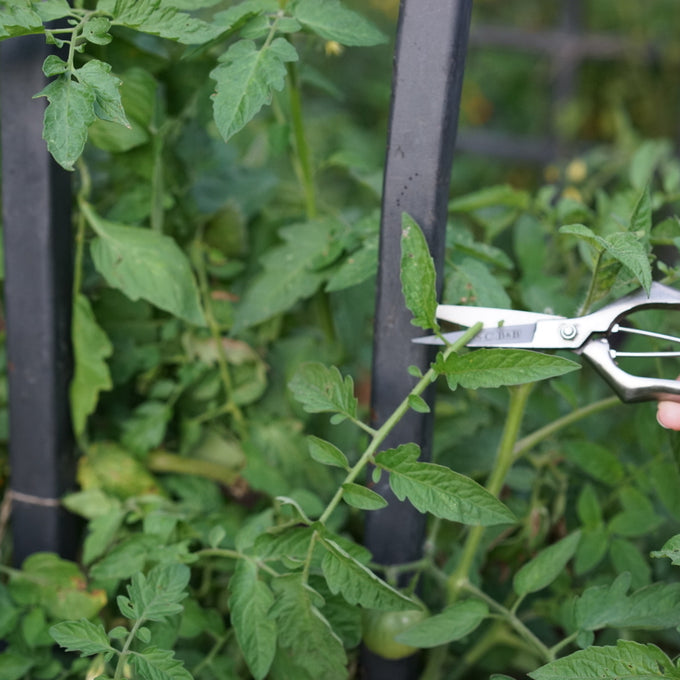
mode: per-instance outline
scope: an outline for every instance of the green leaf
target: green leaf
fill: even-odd
[[[218,66],[210,73],[210,77],[216,81],[216,91],[213,96],[214,116],[219,132],[226,141],[245,126],[259,111],[262,107],[270,102],[273,90],[280,91],[284,86],[286,74],[285,62],[297,61],[298,56],[294,47],[285,38],[277,38],[259,49],[253,41],[243,40],[237,42],[220,58]]]
[[[323,538],[321,542],[326,552],[322,560],[322,569],[329,588],[333,594],[340,593],[349,604],[360,604],[364,607],[371,609],[392,610],[413,609],[414,601],[388,584],[349,554],[336,542],[329,538]]]
[[[467,636],[478,627],[488,614],[488,608],[486,604],[480,601],[471,599],[453,604],[440,613],[412,626],[395,636],[395,641],[420,648],[430,648],[444,645]]]
[[[408,399],[408,403],[410,408],[415,411],[421,413],[429,413],[431,409],[427,403],[423,398],[418,395],[414,394],[409,394]]]
[[[151,449],[159,447],[164,438],[168,423],[172,417],[172,408],[165,402],[152,400],[141,403],[135,410],[132,416],[123,423],[120,441],[125,448],[134,453],[141,455],[148,453]]]
[[[423,233],[417,223],[407,214],[403,212],[402,217],[401,250],[401,266],[400,275],[403,293],[406,305],[413,315],[412,324],[421,328],[438,330],[439,326],[436,320],[437,303],[435,266]]]
[[[621,538],[615,537],[611,540],[609,552],[609,558],[616,573],[628,572],[631,574],[633,587],[638,588],[644,587],[650,585],[652,577],[652,572],[651,567],[646,557],[634,543],[628,540]]]
[[[22,680],[37,661],[33,656],[27,656],[9,650],[5,650],[0,656],[0,677],[3,680]]]
[[[130,611],[134,612],[134,618],[138,620],[163,621],[169,616],[181,612],[183,608],[179,602],[187,596],[185,589],[190,579],[190,569],[186,565],[178,563],[156,565],[146,576],[142,573],[136,573],[127,589],[131,605]]]
[[[284,649],[288,649],[295,658],[297,663],[313,677],[328,680],[347,680],[346,657],[342,642],[338,636],[334,633],[326,619],[319,610],[323,600],[319,594],[303,582],[301,574],[288,574],[272,579],[272,588],[277,598],[270,612],[271,616],[276,620],[279,630],[279,643]]]
[[[488,526],[498,524],[514,523],[516,519],[511,511],[494,496],[473,480],[446,467],[430,463],[419,462],[417,458],[419,453],[418,447],[412,444],[407,444],[394,449],[383,451],[376,456],[376,464],[390,473],[390,485],[396,496],[401,500],[408,499],[420,512],[428,512],[438,517],[467,524]]]
[[[84,564],[88,565],[105,552],[114,539],[125,517],[125,512],[117,511],[96,517],[88,522],[88,532],[83,544],[82,560]]]
[[[643,142],[635,152],[630,162],[629,171],[630,184],[637,190],[644,190],[648,185],[652,179],[655,171],[661,162],[673,154],[672,144],[667,140],[648,140]]]
[[[597,494],[592,484],[587,483],[582,489],[577,501],[577,514],[583,526],[590,528],[594,528],[602,524],[602,512]]]
[[[669,513],[676,521],[680,520],[680,494],[677,493],[680,488],[680,472],[678,469],[678,465],[674,462],[662,460],[654,460],[650,466],[650,476],[653,488],[664,506]]]
[[[349,464],[345,454],[332,444],[324,440],[314,436],[309,436],[307,439],[311,457],[318,462],[325,465],[339,467],[349,471]]]
[[[43,32],[43,23],[40,15],[35,12],[27,0],[15,0],[10,7],[7,3],[3,3],[4,7],[0,8],[0,38],[14,37],[34,33]]]
[[[113,354],[113,347],[106,334],[97,323],[89,301],[84,295],[78,294],[74,303],[71,335],[74,355],[74,373],[70,388],[70,404],[72,421],[75,434],[79,437],[83,434],[88,416],[96,409],[100,392],[112,389],[111,375],[105,359]]]
[[[378,238],[368,237],[359,249],[349,254],[330,277],[324,289],[328,292],[339,291],[359,284],[374,276],[377,270],[378,262]]]
[[[192,45],[205,43],[219,36],[223,32],[220,26],[212,25],[189,14],[168,6],[160,0],[99,0],[98,9],[111,15],[113,25],[121,25],[142,32],[177,41],[183,44]]]
[[[376,510],[387,506],[387,501],[379,494],[364,486],[352,483],[346,483],[342,485],[343,491],[343,500],[350,505],[363,510]]]
[[[606,249],[606,242],[589,228],[582,224],[570,224],[559,227],[559,233],[569,235],[575,236],[576,238],[585,242],[592,246],[598,253]]]
[[[606,235],[605,240],[607,252],[626,267],[638,280],[644,289],[649,294],[652,281],[652,272],[648,254],[646,249],[635,234],[628,232],[619,232]]]
[[[611,486],[619,485],[625,474],[625,470],[616,454],[609,449],[596,443],[583,441],[565,443],[564,448],[568,461],[576,465],[587,474],[597,480]]]
[[[647,251],[635,234],[628,232],[617,232],[601,237],[588,228],[581,224],[565,225],[559,229],[560,233],[572,235],[590,244],[598,252],[605,251],[622,264],[637,278],[648,294],[651,286],[652,278],[651,267]],[[642,215],[635,214],[637,219],[644,219]]]
[[[96,624],[86,619],[81,619],[77,621],[67,621],[58,623],[50,628],[50,634],[55,641],[68,652],[74,651],[81,652],[81,656],[86,656],[113,651],[101,622]]]
[[[628,596],[627,592],[631,584],[631,575],[625,571],[611,585],[593,586],[585,590],[583,594],[576,599],[574,608],[576,623],[580,629],[595,631],[605,627],[647,629],[647,630],[671,628],[680,625],[680,583],[656,583],[639,589]]]
[[[79,81],[89,87],[94,94],[94,111],[98,118],[123,125],[129,128],[130,124],[126,117],[121,100],[120,88],[122,81],[117,77],[111,74],[111,65],[92,58],[81,68],[76,70],[75,74]]]
[[[651,552],[651,557],[656,558],[670,558],[672,565],[680,566],[680,534],[676,534],[676,535],[666,541],[666,542],[660,550]]]
[[[556,579],[563,570],[576,551],[581,536],[580,531],[576,531],[568,536],[538,553],[533,559],[524,565],[515,575],[513,582],[513,588],[520,597],[540,590],[546,587]]]
[[[613,534],[630,537],[642,536],[651,533],[661,524],[662,518],[656,514],[653,504],[647,496],[632,486],[624,486],[619,491],[619,499],[623,509],[612,518],[609,524],[609,531]]]
[[[608,551],[609,547],[609,534],[604,526],[599,526],[591,529],[586,528],[582,532],[582,536],[578,546],[574,561],[574,570],[577,575],[582,575],[597,565],[604,557]]]
[[[604,680],[654,680],[658,678],[676,678],[680,677],[672,661],[657,646],[650,644],[641,644],[631,641],[619,640],[616,646],[590,647],[554,661],[528,674],[532,680],[584,680],[588,678],[596,678]]]
[[[41,18],[43,22],[51,21],[69,16],[72,10],[67,0],[43,0],[34,3],[34,8]]]
[[[99,45],[104,45],[108,44],[112,41],[112,37],[108,32],[111,26],[110,20],[105,17],[99,16],[93,16],[84,24],[82,35],[89,42]]]
[[[350,418],[356,418],[358,400],[354,395],[354,386],[352,378],[348,376],[343,377],[335,366],[329,368],[320,363],[310,362],[301,365],[288,385],[295,397],[303,406],[304,410],[310,413],[336,412]]]
[[[652,226],[652,214],[651,195],[649,186],[645,186],[633,210],[630,222],[630,230],[635,233],[640,232],[646,236],[650,233]]]
[[[142,680],[193,680],[193,676],[187,671],[182,662],[174,658],[174,651],[149,647],[140,652],[132,652],[130,659],[131,664],[139,675]]]
[[[90,205],[83,202],[81,208],[89,223],[98,235],[91,244],[91,251],[95,266],[110,285],[120,290],[133,301],[142,298],[180,318],[197,325],[205,325],[198,290],[187,257],[172,238],[148,229],[126,226],[108,221],[97,215]]]
[[[551,378],[579,369],[579,364],[559,356],[553,356],[527,350],[515,349],[480,349],[463,355],[451,354],[444,360],[439,354],[433,367],[439,373],[445,375],[450,389],[455,390],[459,385],[467,389],[493,388],[505,385],[517,385]]]
[[[69,74],[65,74],[50,83],[34,97],[47,97],[49,103],[44,113],[43,137],[51,154],[60,165],[67,170],[73,170],[73,165],[81,155],[87,140],[88,128],[96,118],[95,110],[96,94],[89,85],[73,80]]]
[[[508,310],[512,304],[502,285],[485,264],[469,257],[465,257],[459,262],[453,263],[453,269],[449,274],[445,283],[444,296],[445,302],[453,304],[467,304],[472,303],[482,306],[490,306]]]
[[[229,581],[229,604],[231,621],[241,650],[250,671],[256,680],[261,680],[267,675],[276,651],[277,629],[276,623],[268,614],[274,602],[274,597],[268,586],[258,579],[257,569],[253,563],[246,560],[239,560],[235,570]]]
[[[223,36],[230,34],[243,27],[249,21],[265,12],[275,13],[279,8],[276,0],[243,0],[238,4],[233,6],[214,15],[212,22],[218,25],[222,28]]]
[[[44,74],[48,77],[64,74],[68,69],[68,64],[55,54],[48,55],[43,63],[42,69]]]
[[[336,219],[323,218],[287,226],[279,231],[284,243],[268,250],[260,259],[264,269],[250,285],[236,311],[235,329],[239,330],[257,324],[289,309],[300,300],[309,297],[318,290],[329,273],[319,270],[319,261],[323,262],[334,249],[337,243],[336,235],[341,226]]]
[[[293,7],[293,12],[296,19],[307,28],[326,40],[331,40],[347,46],[371,46],[386,43],[386,36],[375,26],[359,14],[342,5],[339,0],[301,0]]]
[[[480,209],[495,206],[503,206],[522,209],[528,208],[530,200],[529,194],[525,191],[518,190],[508,185],[499,185],[490,187],[456,198],[449,202],[448,208],[449,212],[473,212]]]

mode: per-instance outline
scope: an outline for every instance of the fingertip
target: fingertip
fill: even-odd
[[[659,401],[657,409],[657,421],[663,428],[674,430],[680,430],[680,403],[668,401]]]

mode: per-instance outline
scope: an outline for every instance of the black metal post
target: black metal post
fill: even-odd
[[[472,0],[402,0],[397,35],[390,125],[383,197],[372,384],[372,407],[375,423],[380,426],[415,384],[407,369],[412,364],[426,370],[432,358],[430,349],[410,341],[419,332],[410,322],[411,316],[404,303],[399,276],[401,221],[403,211],[409,213],[423,229],[441,279],[451,166],[456,135],[472,4]],[[421,556],[425,530],[425,517],[406,503],[400,503],[392,494],[384,477],[377,489],[389,502],[388,508],[367,515],[364,541],[378,563],[388,564],[409,562]],[[365,651],[362,661],[363,677],[369,680],[409,680],[417,677],[420,663],[418,656],[391,662]],[[431,449],[432,416],[411,412],[399,424],[384,443],[386,448],[409,442],[419,443],[426,459]]]
[[[72,271],[71,254],[72,241],[70,215],[71,195],[69,175],[53,162],[42,139],[42,121],[46,100],[31,98],[47,84],[40,68],[48,50],[42,37],[12,38],[0,44],[0,92],[2,159],[2,198],[5,250],[5,293],[10,406],[10,488],[12,507],[13,562],[19,564],[32,552],[46,550],[73,557],[76,538],[74,519],[59,507],[58,499],[72,482],[74,460],[68,403],[68,384],[71,370],[70,337]]]

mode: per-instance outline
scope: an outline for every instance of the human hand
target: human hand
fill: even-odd
[[[657,420],[661,426],[667,429],[680,430],[680,402],[666,401],[659,401],[657,409]]]

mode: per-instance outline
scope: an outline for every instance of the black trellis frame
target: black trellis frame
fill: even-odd
[[[399,278],[401,221],[404,211],[412,216],[422,228],[439,273],[442,269],[450,179],[472,6],[472,0],[402,0],[398,24],[388,149],[384,179],[375,324],[371,406],[375,425],[380,425],[398,405],[415,383],[407,371],[410,364],[426,370],[433,357],[431,349],[411,342],[417,332],[405,307]],[[389,505],[381,511],[369,513],[366,522],[365,541],[376,562],[384,564],[407,563],[420,557],[425,531],[425,518],[409,504],[399,502],[390,491],[384,476],[376,490],[388,499]],[[403,418],[384,443],[385,449],[408,441],[421,444],[424,459],[430,457],[433,415],[411,411]],[[416,656],[397,661],[388,661],[365,651],[361,663],[366,680],[411,680],[419,675],[420,658]],[[430,391],[425,397],[432,408],[433,395]]]
[[[70,224],[71,188],[69,175],[58,167],[48,154],[41,135],[45,100],[31,100],[47,83],[40,66],[49,52],[42,36],[29,36],[0,42],[0,122],[2,149],[2,199],[5,253],[5,291],[9,392],[10,463],[11,469],[10,492],[14,563],[18,565],[31,553],[44,550],[56,552],[66,557],[74,556],[77,535],[74,517],[61,508],[58,500],[72,483],[74,459],[68,405],[68,386],[71,370],[70,332],[72,263],[71,252],[72,238]]]

